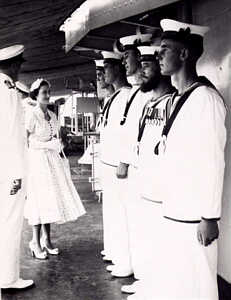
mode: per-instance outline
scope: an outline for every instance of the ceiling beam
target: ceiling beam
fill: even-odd
[[[28,81],[32,81],[37,78],[42,76],[47,78],[48,80],[58,78],[70,76],[83,76],[87,77],[90,75],[91,79],[93,73],[94,75],[95,67],[94,63],[89,62],[88,64],[78,65],[73,65],[55,68],[52,68],[40,70],[32,70],[28,72],[22,72],[20,75],[20,79]]]
[[[111,1],[91,0],[86,0],[79,8],[74,11],[68,21],[64,22],[60,29],[60,30],[65,32],[66,45],[65,46],[66,52],[70,51],[88,32],[92,30],[124,19],[165,5],[172,3],[180,1],[178,0],[135,0],[115,0]]]

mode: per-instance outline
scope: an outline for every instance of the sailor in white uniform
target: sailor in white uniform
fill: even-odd
[[[101,176],[102,180],[103,198],[103,210],[104,232],[104,248],[107,258],[112,260],[114,264],[112,275],[122,277],[131,275],[131,269],[130,262],[121,264],[119,264],[121,255],[124,250],[118,242],[120,235],[123,235],[126,229],[120,221],[123,210],[120,199],[120,183],[116,175],[116,170],[119,163],[119,154],[121,142],[120,137],[120,123],[130,91],[130,87],[127,82],[125,69],[122,63],[122,56],[113,52],[102,51],[104,59],[105,81],[109,84],[113,85],[115,91],[105,105],[103,109],[103,118],[100,131],[100,148],[102,167],[102,172]],[[107,270],[112,271],[111,266],[108,266]]]
[[[142,266],[143,257],[139,250],[142,242],[137,236],[140,229],[139,223],[140,217],[140,212],[138,190],[137,173],[136,144],[138,134],[139,122],[143,110],[145,105],[153,96],[152,92],[143,93],[140,89],[142,82],[140,55],[139,51],[136,47],[143,45],[151,44],[152,34],[139,34],[120,38],[121,48],[124,52],[124,63],[126,70],[128,80],[132,85],[131,91],[121,122],[121,152],[120,163],[117,169],[117,176],[120,180],[123,187],[121,198],[125,210],[124,219],[120,221],[127,225],[127,237],[118,241],[128,250],[123,254],[131,261],[135,279],[140,279],[140,269]],[[134,285],[122,286],[122,292],[129,292],[134,289]],[[142,233],[138,236],[142,237]]]
[[[102,109],[107,102],[109,100],[111,95],[114,93],[114,89],[112,85],[107,83],[105,80],[104,64],[104,60],[102,59],[97,59],[96,61],[95,59],[96,72],[97,88],[99,85],[99,88],[106,91],[106,95],[104,99],[103,98],[103,102]],[[99,132],[100,132],[100,127],[103,122],[102,110],[101,110],[97,121],[96,124],[96,131]],[[102,257],[103,255],[103,260],[108,261],[112,260],[111,259],[107,253],[107,252],[104,245],[104,249],[101,252]],[[105,241],[106,237],[104,234],[104,239]],[[106,240],[105,242],[104,240],[104,244],[107,244]]]
[[[15,45],[0,50],[0,99],[1,103],[0,122],[1,122],[0,129],[1,133],[0,146],[0,164],[1,168],[0,175],[0,235],[1,239],[0,248],[0,287],[5,289],[10,288],[22,289],[27,287],[33,285],[33,280],[22,280],[19,275],[20,249],[21,234],[23,222],[23,213],[25,197],[24,189],[25,167],[25,147],[23,135],[24,130],[23,128],[21,99],[19,99],[15,83],[17,79],[23,59],[24,45]]]
[[[133,234],[139,241],[139,251],[135,250],[140,257],[139,262],[139,270],[140,280],[135,283],[127,292],[136,294],[128,297],[128,299],[136,299],[138,294],[140,300],[143,292],[148,290],[149,276],[153,278],[158,275],[159,269],[163,263],[161,253],[161,239],[162,209],[161,202],[157,201],[155,195],[155,177],[159,176],[158,165],[154,153],[154,146],[160,138],[162,130],[165,124],[167,116],[166,105],[175,90],[171,84],[170,77],[161,75],[158,60],[158,56],[159,46],[142,46],[138,48],[141,56],[140,58],[142,69],[143,84],[141,86],[142,91],[151,93],[151,97],[144,107],[140,120],[137,132],[136,142],[138,155],[136,184],[138,188],[137,194],[138,200],[136,205],[139,209],[139,215],[136,221],[134,219],[135,229]],[[155,261],[155,268],[151,268],[150,263]]]
[[[140,91],[140,87],[142,83],[141,65],[139,59],[140,55],[139,51],[136,47],[149,44],[150,46],[152,35],[150,34],[140,34],[138,35],[133,35],[120,38],[120,43],[122,44],[122,48],[124,52],[123,59],[126,70],[127,79],[132,86],[130,94],[121,122],[120,122],[123,135],[123,142],[121,145],[121,162],[118,168],[117,172],[119,178],[125,178],[128,176],[128,172],[129,166],[133,160],[134,149],[134,145],[136,142],[138,130],[139,120],[141,116],[144,106],[151,96],[151,93],[147,93],[145,94]]]
[[[203,37],[209,28],[166,19],[161,21],[161,26],[164,32],[162,38],[159,60],[162,74],[171,76],[172,81],[177,88],[178,93],[171,101],[171,112],[159,143],[155,146],[155,154],[159,156],[163,170],[158,183],[161,191],[159,199],[163,201],[163,244],[163,255],[165,262],[157,280],[153,281],[153,292],[144,300],[160,299],[181,299],[218,300],[217,277],[217,240],[219,233],[218,224],[221,214],[221,205],[225,162],[224,157],[224,151],[226,140],[225,118],[226,114],[226,109],[222,98],[211,83],[198,77],[196,70],[196,64],[203,51]]]

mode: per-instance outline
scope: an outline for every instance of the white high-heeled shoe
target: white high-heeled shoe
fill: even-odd
[[[4,285],[0,287],[3,289],[17,289],[21,290],[26,289],[29,287],[33,286],[34,285],[34,281],[32,280],[25,280],[21,278],[20,278],[15,282],[11,284],[7,285]]]
[[[29,242],[29,246],[31,253],[32,257],[33,257],[37,259],[44,260],[48,258],[47,252],[46,251],[38,252],[38,249],[36,245],[31,241]]]
[[[59,250],[58,248],[54,248],[52,249],[47,247],[44,240],[41,240],[40,243],[41,243],[41,247],[46,250],[48,254],[53,255],[57,255],[59,254]]]

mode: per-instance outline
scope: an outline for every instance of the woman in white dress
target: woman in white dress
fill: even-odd
[[[28,147],[28,168],[27,191],[27,199],[25,209],[25,216],[28,220],[29,224],[33,226],[33,237],[29,245],[33,257],[40,259],[46,259],[48,254],[58,255],[59,249],[53,247],[50,235],[50,223],[56,223],[61,224],[69,221],[73,221],[85,213],[85,210],[78,194],[71,179],[70,175],[60,154],[62,147],[59,137],[59,130],[58,121],[56,115],[47,108],[50,96],[50,86],[49,82],[43,79],[38,79],[32,85],[30,91],[30,97],[37,101],[37,105],[29,111],[26,117],[26,123]],[[41,235],[41,227],[43,232],[42,238]]]

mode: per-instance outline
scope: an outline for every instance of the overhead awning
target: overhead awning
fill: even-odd
[[[86,0],[79,8],[75,10],[72,14],[64,23],[60,28],[60,31],[65,31],[65,51],[67,52],[71,50],[89,31],[118,21],[165,5],[170,4],[174,2],[178,2],[180,0],[103,0]]]

